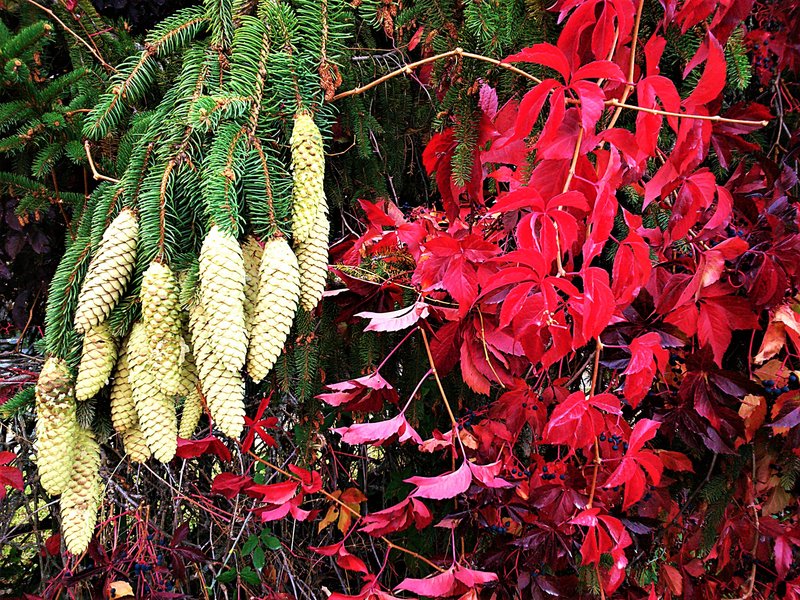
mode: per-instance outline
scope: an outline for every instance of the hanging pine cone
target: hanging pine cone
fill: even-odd
[[[199,368],[201,364],[201,355],[205,361],[206,354],[214,355],[228,370],[237,371],[243,367],[247,351],[247,335],[244,316],[245,285],[246,280],[242,250],[233,235],[222,232],[216,225],[211,227],[202,245],[199,260],[199,276],[200,296],[199,301],[203,308],[204,317],[201,323],[194,322],[193,341]],[[203,330],[201,335],[195,338],[195,328]],[[210,345],[210,348],[200,348],[197,343]]]
[[[114,429],[119,433],[123,433],[137,425],[138,419],[133,398],[133,392],[129,378],[130,377],[128,356],[130,343],[128,339],[122,349],[113,376],[110,396],[111,416]]]
[[[93,535],[97,519],[97,514],[102,496],[102,482],[99,472],[101,458],[99,445],[96,441],[92,432],[82,428],[77,428],[75,435],[76,454],[69,482],[60,499],[61,529],[67,550],[74,555],[84,553]]]
[[[310,236],[307,241],[295,243],[295,250],[300,271],[300,304],[307,311],[314,310],[322,297],[326,285],[328,270],[328,240],[330,224],[325,213],[319,212]]]
[[[271,240],[265,245],[260,267],[258,291],[255,313],[253,318],[247,362],[247,370],[254,381],[259,382],[269,373],[283,348],[290,332],[297,306],[300,293],[300,273],[297,258],[285,238],[281,236]]]
[[[170,268],[162,263],[155,261],[150,264],[143,277],[140,296],[142,308],[142,321],[144,325],[149,345],[149,361],[156,373],[156,380],[161,391],[168,395],[176,394],[180,383],[182,344],[177,282]]]
[[[250,338],[252,324],[252,317],[254,312],[257,299],[259,280],[259,272],[261,260],[264,250],[260,244],[253,235],[248,235],[242,245],[242,250],[245,269],[245,301],[244,305],[245,319],[245,330]]]
[[[72,471],[72,465],[75,454],[75,435],[78,428],[76,413],[76,405],[71,375],[65,360],[51,356],[45,361],[36,386],[36,404],[37,422],[36,426],[37,442],[37,464],[41,483],[45,490],[51,494],[61,494],[67,487]]]
[[[226,435],[237,440],[243,431],[245,410],[244,399],[245,389],[243,380],[238,371],[231,371],[219,363],[210,366],[207,376],[200,378],[204,396],[215,425]]]
[[[96,253],[91,259],[86,277],[80,292],[74,321],[76,330],[80,333],[85,333],[92,327],[101,323],[106,319],[124,291],[134,269],[139,226],[137,218],[131,210],[124,208],[112,222],[104,233]]]
[[[324,193],[324,151],[321,133],[310,114],[304,111],[296,116],[290,140],[291,150],[291,165],[293,178],[292,207],[292,232],[295,243],[303,243],[312,238],[315,233],[317,216],[320,212],[327,218],[327,205]]]
[[[177,447],[177,419],[173,399],[162,392],[157,383],[156,374],[149,362],[149,345],[143,323],[139,322],[134,325],[130,334],[128,345],[129,379],[132,389],[139,425],[155,458],[162,462],[168,462],[174,457]]]
[[[190,352],[187,352],[184,363],[178,395],[182,396],[184,400],[179,425],[178,436],[185,439],[190,439],[202,415],[203,406],[201,397],[198,388],[199,381],[196,367],[193,357]]]
[[[77,401],[85,401],[95,396],[108,381],[117,359],[117,348],[108,324],[104,323],[93,327],[88,331],[83,341],[82,354],[75,385],[75,395]]]
[[[132,462],[137,463],[143,463],[147,461],[152,454],[142,431],[139,427],[137,421],[136,426],[128,429],[122,434],[123,444],[125,452]]]

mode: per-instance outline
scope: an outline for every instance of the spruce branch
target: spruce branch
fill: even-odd
[[[116,72],[115,68],[106,62],[96,49],[62,21],[53,11],[33,0],[25,0],[30,4],[36,7],[46,13],[79,42],[87,48],[92,55],[96,58],[106,71],[111,72]]]

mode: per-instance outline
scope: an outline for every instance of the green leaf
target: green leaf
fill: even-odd
[[[281,543],[279,539],[272,535],[270,535],[262,541],[267,549],[275,551],[281,549]]]
[[[239,575],[242,580],[249,584],[254,585],[258,585],[260,582],[260,578],[258,574],[249,567],[246,567],[240,571]]]
[[[260,539],[255,535],[250,535],[245,542],[242,547],[241,552],[244,556],[251,554],[258,544]]]
[[[226,584],[227,583],[231,583],[236,577],[236,571],[232,569],[228,569],[228,570],[224,572],[217,576],[216,580],[220,583]]]
[[[254,566],[258,571],[262,570],[265,564],[265,553],[263,549],[259,545],[253,550],[252,557],[252,561]]]

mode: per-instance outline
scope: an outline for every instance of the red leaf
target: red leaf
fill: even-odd
[[[689,63],[684,74],[684,78],[696,65],[702,56],[707,57],[706,65],[702,75],[691,93],[683,103],[689,108],[706,104],[716,99],[724,89],[726,74],[726,63],[723,49],[713,34],[709,32],[695,58]]]
[[[470,590],[498,580],[497,575],[493,573],[469,569],[455,563],[450,569],[434,576],[423,579],[406,578],[394,589],[407,591],[434,598],[450,597],[462,594]]]
[[[422,444],[422,439],[407,421],[403,413],[401,413],[392,419],[370,423],[359,423],[346,427],[332,429],[342,437],[342,441],[352,445],[363,444],[371,444],[375,446],[380,446],[390,443],[396,439],[401,443],[410,440],[418,444]]]
[[[219,494],[226,498],[231,499],[241,492],[242,490],[253,482],[252,478],[248,476],[239,476],[229,472],[224,472],[219,474],[214,478],[211,489],[212,494]]]
[[[548,43],[540,43],[524,49],[517,53],[509,56],[502,62],[524,62],[540,64],[552,68],[561,74],[565,82],[569,82],[571,73],[571,68],[566,56],[558,47]]]
[[[270,504],[284,504],[296,496],[299,482],[295,480],[288,480],[288,481],[272,484],[254,484],[249,486],[245,489],[245,493],[249,496]]]
[[[635,299],[641,289],[648,281],[652,268],[650,260],[650,251],[648,246],[640,236],[631,230],[627,237],[623,240],[618,249],[614,261],[612,276],[612,289],[618,305],[627,305]]]
[[[779,536],[775,538],[774,546],[775,564],[777,573],[780,579],[781,580],[785,579],[792,564],[793,560],[792,547],[788,539],[784,536]]]
[[[636,424],[630,436],[628,450],[606,482],[603,487],[609,488],[621,485],[625,485],[623,511],[640,500],[644,493],[646,483],[645,472],[648,473],[654,485],[659,485],[664,465],[653,451],[643,450],[643,444],[653,438],[660,424],[649,419],[640,419]]]
[[[370,323],[365,328],[366,331],[397,331],[405,329],[415,324],[420,320],[426,319],[429,313],[429,305],[424,302],[418,301],[411,305],[394,311],[382,313],[370,312],[367,311],[358,313],[354,316],[370,319]]]
[[[408,498],[398,504],[383,510],[366,515],[362,519],[363,524],[361,531],[377,537],[404,530],[413,525],[418,529],[423,529],[432,523],[432,515],[423,502],[414,498]]]
[[[408,482],[418,487],[410,496],[420,498],[439,499],[437,500],[452,498],[466,491],[469,487],[472,481],[472,474],[468,462],[464,461],[459,468],[455,471],[434,477],[429,477],[415,476],[403,481]]]
[[[524,138],[529,135],[534,125],[538,119],[545,102],[552,91],[559,86],[558,82],[553,79],[546,79],[529,90],[525,95],[520,103],[517,121],[515,127],[515,132],[513,138],[518,140]]]
[[[344,546],[343,541],[336,544],[320,547],[309,546],[309,549],[325,556],[336,556],[336,564],[346,570],[367,573],[368,569],[362,560],[348,551]]]
[[[459,304],[458,314],[463,316],[469,311],[478,294],[478,266],[500,253],[500,249],[494,244],[484,240],[482,236],[475,234],[468,234],[456,238],[445,233],[425,243],[425,251],[413,276],[414,282],[422,286],[423,291],[446,290]]]
[[[227,447],[217,438],[212,435],[199,440],[186,440],[178,437],[176,455],[185,459],[197,458],[206,454],[211,454],[216,456],[222,461],[227,462],[231,460],[231,454]]]
[[[383,408],[385,401],[395,404],[400,400],[397,392],[377,371],[372,374],[348,381],[332,384],[325,386],[333,392],[320,394],[316,397],[333,406],[340,406],[348,410],[355,411],[374,412]]]
[[[5,486],[9,486],[20,491],[24,488],[24,483],[21,471],[17,467],[0,466],[0,501],[4,498],[6,494]]]
[[[571,394],[555,408],[542,436],[547,443],[558,444],[566,444],[578,448],[583,448],[594,442],[595,437],[605,429],[605,420],[599,409],[612,414],[622,414],[618,398],[611,394],[600,394],[587,398],[584,392],[579,391]]]
[[[467,461],[467,463],[473,476],[484,485],[489,488],[504,488],[513,487],[513,484],[497,476],[503,467],[502,462],[498,461],[488,465],[477,465]]]
[[[748,302],[743,297],[721,296],[705,298],[701,301],[699,315],[697,322],[697,336],[702,345],[708,344],[712,347],[715,363],[721,367],[723,355],[727,350],[732,337],[732,330],[745,329],[755,329],[759,327],[757,318],[751,311]]]
[[[304,492],[310,494],[318,492],[322,487],[321,475],[316,471],[309,471],[291,463],[288,468],[290,472],[297,476],[300,480],[302,488]]]
[[[623,373],[626,377],[624,389],[624,395],[635,409],[650,388],[657,369],[663,373],[667,365],[668,353],[661,345],[661,338],[656,332],[651,332],[633,339],[629,346],[631,358],[627,367]]]

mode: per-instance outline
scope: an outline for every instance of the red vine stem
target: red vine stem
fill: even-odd
[[[425,563],[440,572],[446,571],[425,557],[407,548],[401,546],[392,542],[383,535],[378,538],[383,541],[389,547],[407,554]],[[279,467],[253,453],[251,450],[246,453],[260,463],[268,467],[284,476],[302,483],[302,479],[298,476]],[[358,519],[362,517],[360,513],[349,506],[328,492],[324,488],[318,491],[329,500],[337,504],[342,508]]]
[[[616,109],[611,119],[607,128],[610,129],[614,127],[625,103],[632,92],[634,88],[633,79],[635,67],[635,60],[639,33],[641,17],[643,8],[644,0],[639,0],[638,2],[631,47],[631,53],[626,86],[622,96],[621,103]]]
[[[587,510],[592,508],[596,491],[597,479],[601,463],[599,447],[599,441],[595,436],[594,445],[595,456],[593,461],[595,466],[593,474],[589,497],[587,504]],[[599,361],[602,348],[602,344],[598,336],[596,342],[596,346],[590,393],[590,397],[595,394],[599,373]]]

